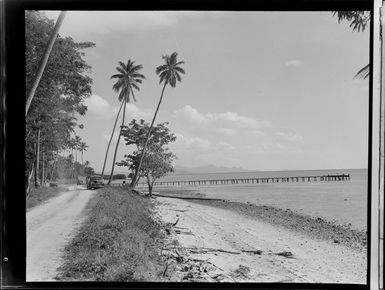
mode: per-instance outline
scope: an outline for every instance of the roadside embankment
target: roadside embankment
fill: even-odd
[[[164,244],[164,232],[161,224],[153,219],[154,201],[155,200],[135,194],[125,188],[107,187],[97,191],[95,196],[89,203],[86,209],[87,218],[72,241],[66,246],[64,254],[64,263],[59,269],[58,280],[71,281],[162,281],[169,278],[163,277],[164,263],[160,254],[160,250]]]

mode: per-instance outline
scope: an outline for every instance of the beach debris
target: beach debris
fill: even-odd
[[[166,272],[169,266],[169,264],[166,264],[166,266],[163,273],[163,278],[166,274]]]
[[[261,255],[262,254],[262,250],[242,250],[242,252],[247,253]]]
[[[199,254],[211,252],[220,252],[232,254],[241,254],[241,252],[238,252],[221,249],[209,248],[185,248],[187,249],[192,253]]]
[[[193,235],[191,236],[195,235],[190,231],[185,231],[177,230],[176,228],[175,233],[177,234]]]
[[[282,257],[289,258],[294,258],[294,254],[293,256],[292,252],[288,251],[282,251],[284,252],[275,253],[275,255],[284,256]]]
[[[247,266],[242,265],[240,264],[238,268],[232,273],[232,276],[235,278],[247,278],[249,273],[250,273],[250,268]]]
[[[175,227],[177,224],[179,220],[179,218],[177,218],[176,222],[171,225]]]

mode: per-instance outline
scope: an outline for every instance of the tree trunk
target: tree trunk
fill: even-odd
[[[84,166],[83,157],[83,148],[81,151],[82,165],[83,166]]]
[[[39,165],[40,157],[39,159],[40,145],[40,129],[38,129],[37,133],[36,150],[35,174],[35,187],[39,187]]]
[[[30,105],[34,96],[36,90],[38,86],[46,65],[51,52],[53,46],[58,34],[61,25],[64,19],[66,13],[65,11],[61,11],[56,23],[53,31],[45,51],[42,59],[39,65],[38,71],[31,88],[28,94],[25,111],[25,116],[27,116]]]
[[[147,177],[147,181],[149,193],[149,197],[150,196],[152,195],[153,183],[150,178],[148,174]]]
[[[27,187],[26,189],[27,197],[30,191],[31,179],[34,171],[35,165],[35,160],[33,160],[32,165],[32,169],[31,167],[30,172],[27,179]]]
[[[115,164],[116,156],[119,145],[121,134],[122,129],[124,125],[125,117],[126,105],[127,101],[126,103],[127,95],[124,99],[124,103],[123,114],[122,124],[120,129],[118,138],[115,150],[114,155],[112,166],[112,168],[110,176],[108,183],[110,186],[113,175]]]
[[[45,177],[44,179],[45,175],[45,166],[44,168],[45,162],[45,152],[43,147],[42,158],[42,171],[41,180],[41,184],[44,188]]]
[[[107,158],[110,145],[113,138],[115,129],[117,122],[119,116],[124,102],[122,102],[119,110],[117,114],[117,117],[116,117],[112,132],[108,145],[106,150],[104,162],[102,172],[101,176],[102,175],[103,177],[105,168]]]
[[[152,128],[158,112],[160,105],[162,101],[165,88],[167,84],[167,82],[165,82],[165,83],[162,90],[160,99],[157,106],[155,113],[150,126],[149,130],[147,134],[145,143],[143,148],[142,151],[138,167],[135,172],[135,174],[133,178],[131,183],[131,187],[135,187],[138,181],[138,174],[140,170],[143,160],[146,148],[151,132]]]

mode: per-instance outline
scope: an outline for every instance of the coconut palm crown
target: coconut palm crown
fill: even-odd
[[[132,61],[129,59],[126,65],[123,62],[119,61],[119,66],[115,68],[120,74],[115,74],[111,76],[111,79],[118,78],[117,82],[113,86],[113,90],[116,92],[120,92],[118,99],[120,102],[126,99],[126,102],[131,102],[130,95],[132,95],[133,100],[136,101],[136,99],[132,88],[135,88],[138,92],[140,89],[138,84],[141,84],[143,79],[146,79],[143,74],[137,72],[144,67],[141,65],[135,65],[135,61]]]
[[[156,109],[149,129],[147,134],[145,143],[143,147],[138,167],[136,168],[134,176],[131,182],[131,187],[135,187],[135,186],[139,179],[138,177],[140,169],[142,164],[146,149],[153,125],[157,115],[160,105],[162,101],[165,89],[168,83],[171,87],[175,88],[177,81],[181,82],[180,74],[185,74],[185,70],[179,66],[185,62],[183,61],[177,61],[178,52],[175,52],[170,55],[163,55],[162,57],[165,62],[166,63],[156,68],[156,73],[160,78],[160,85],[163,81],[163,87],[159,101]]]
[[[115,68],[119,73],[111,76],[111,79],[118,79],[116,83],[113,86],[113,90],[118,93],[120,91],[118,99],[123,104],[124,102],[123,111],[123,116],[122,123],[119,134],[115,149],[110,177],[108,183],[109,184],[111,183],[115,165],[116,157],[117,152],[121,135],[121,130],[124,125],[125,119],[126,103],[131,102],[130,95],[132,95],[133,100],[136,101],[135,94],[134,96],[133,88],[140,92],[139,86],[144,78],[146,77],[138,72],[144,67],[141,65],[135,65],[135,62],[129,59],[126,65],[123,62],[119,61],[119,66]],[[107,147],[102,173],[103,176],[108,152],[109,148],[114,132],[116,124],[120,112],[120,108],[116,119],[111,137]]]
[[[160,82],[159,83],[165,82],[165,85],[169,84],[171,87],[175,87],[178,80],[180,83],[181,81],[180,73],[185,75],[185,70],[179,66],[185,62],[183,61],[179,61],[178,63],[177,58],[178,54],[179,53],[175,52],[170,55],[165,55],[161,57],[165,60],[165,64],[157,67],[156,70],[156,74],[158,74],[160,78]]]

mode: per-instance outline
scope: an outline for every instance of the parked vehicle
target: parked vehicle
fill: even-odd
[[[104,181],[102,177],[102,176],[95,175],[93,176],[88,176],[86,180],[87,188],[88,189],[93,189],[100,188],[104,187]]]

